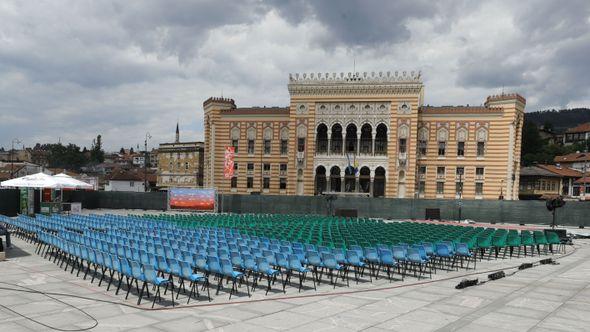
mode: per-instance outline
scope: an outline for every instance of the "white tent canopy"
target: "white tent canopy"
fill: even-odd
[[[57,180],[52,176],[41,172],[34,174],[25,176],[1,182],[0,185],[2,187],[31,188],[61,188]]]
[[[31,188],[44,188],[61,189],[65,188],[78,189],[91,189],[94,187],[89,184],[71,177],[63,173],[53,176],[41,172],[34,174],[1,182],[0,185],[2,187]]]
[[[56,179],[60,186],[60,188],[83,189],[92,189],[93,187],[92,185],[82,181],[76,179],[64,173],[59,173],[61,174],[54,175],[53,178]]]

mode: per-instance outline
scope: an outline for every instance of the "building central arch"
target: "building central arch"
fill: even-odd
[[[346,132],[345,149],[346,153],[356,154],[357,150],[357,127],[355,124],[351,123],[346,128]]]

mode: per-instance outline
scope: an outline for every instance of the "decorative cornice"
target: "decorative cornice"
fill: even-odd
[[[420,70],[416,72],[414,71],[409,72],[404,71],[400,72],[396,71],[394,73],[387,71],[386,73],[380,72],[376,73],[374,72],[368,73],[363,71],[362,75],[358,72],[353,73],[349,72],[346,76],[342,71],[339,75],[336,73],[309,73],[311,74],[304,73],[300,75],[299,73],[289,74],[289,83],[306,84],[316,84],[320,83],[325,84],[335,84],[374,83],[422,83]]]
[[[301,74],[290,74],[289,79],[288,90],[291,95],[364,95],[387,94],[412,94],[419,93],[423,86],[420,72],[405,72],[400,73],[396,71],[395,73],[388,72],[370,73],[351,73],[338,75],[335,73]]]

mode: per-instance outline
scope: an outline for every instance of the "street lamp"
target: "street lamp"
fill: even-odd
[[[14,152],[14,146],[15,142],[17,144],[23,143],[18,139],[16,138],[12,140],[11,153],[10,152],[11,166],[11,178],[14,178],[14,160],[13,156]]]
[[[148,191],[147,176],[147,159],[148,161],[147,152],[147,147],[148,139],[150,139],[152,138],[149,132],[146,132],[144,144],[144,187],[144,191],[147,192]]]

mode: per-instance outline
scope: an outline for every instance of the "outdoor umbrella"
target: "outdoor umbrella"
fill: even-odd
[[[82,181],[76,179],[64,173],[60,173],[52,177],[58,182],[60,188],[79,189],[93,189],[92,185]]]
[[[44,173],[40,172],[35,174],[25,176],[1,182],[0,185],[2,187],[29,188],[61,188],[59,182],[53,177]]]

